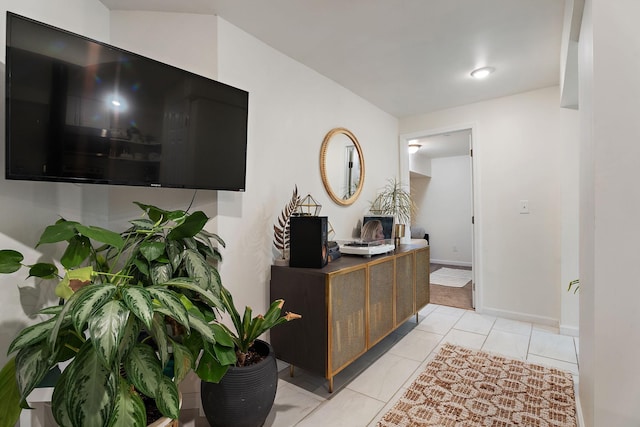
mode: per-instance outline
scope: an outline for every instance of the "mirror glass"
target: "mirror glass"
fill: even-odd
[[[364,181],[364,160],[359,142],[353,133],[344,128],[334,128],[325,137],[322,144],[320,162],[321,173],[324,186],[331,199],[341,205],[349,205],[355,202],[361,192]]]

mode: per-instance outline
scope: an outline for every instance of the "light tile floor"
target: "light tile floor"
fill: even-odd
[[[472,348],[480,349],[572,372],[576,386],[578,381],[577,338],[560,335],[556,328],[478,314],[472,311],[430,304],[418,313],[419,324],[415,324],[415,317],[400,328],[400,333],[390,338],[392,346],[377,358],[363,361],[362,371],[355,371],[341,386],[338,378],[334,379],[336,391],[330,396],[325,380],[321,378],[299,379],[298,385],[286,379],[286,375],[281,373],[274,405],[264,427],[317,427],[324,426],[341,427],[375,426],[377,422],[393,405],[418,375],[445,341]],[[206,419],[197,417],[197,410],[185,411],[181,426],[207,427]],[[281,364],[282,369],[288,371],[288,365]]]

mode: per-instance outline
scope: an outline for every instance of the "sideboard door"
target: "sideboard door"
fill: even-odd
[[[413,278],[414,268],[413,253],[410,252],[396,256],[396,271],[395,275],[396,293],[396,312],[395,325],[398,326],[404,322],[415,313],[414,308],[414,276]]]
[[[381,262],[370,265],[369,270],[369,330],[368,347],[370,348],[394,330],[393,303],[394,260],[391,257]]]
[[[343,273],[336,274],[329,277],[329,293],[330,346],[329,377],[336,373],[366,351],[365,318],[366,296],[366,266],[359,269]]]
[[[428,304],[430,300],[430,254],[430,248],[426,246],[426,248],[415,251],[416,267],[416,311],[418,311]]]

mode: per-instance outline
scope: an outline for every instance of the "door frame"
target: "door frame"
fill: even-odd
[[[470,123],[462,123],[440,128],[432,128],[409,133],[401,134],[399,138],[399,164],[400,178],[401,182],[410,182],[410,173],[408,147],[410,140],[438,135],[446,133],[464,130],[470,130],[471,134],[471,139],[470,143],[473,151],[471,156],[472,216],[469,220],[473,220],[472,225],[472,292],[473,299],[472,304],[476,312],[482,312],[483,307],[482,288],[483,266],[481,247],[482,247],[481,222],[480,189],[480,180],[479,167],[480,163],[478,145],[478,137],[477,124],[474,122]]]

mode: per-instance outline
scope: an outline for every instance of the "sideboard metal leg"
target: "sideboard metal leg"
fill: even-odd
[[[289,373],[290,377],[294,377],[294,365],[291,364],[289,368]]]

